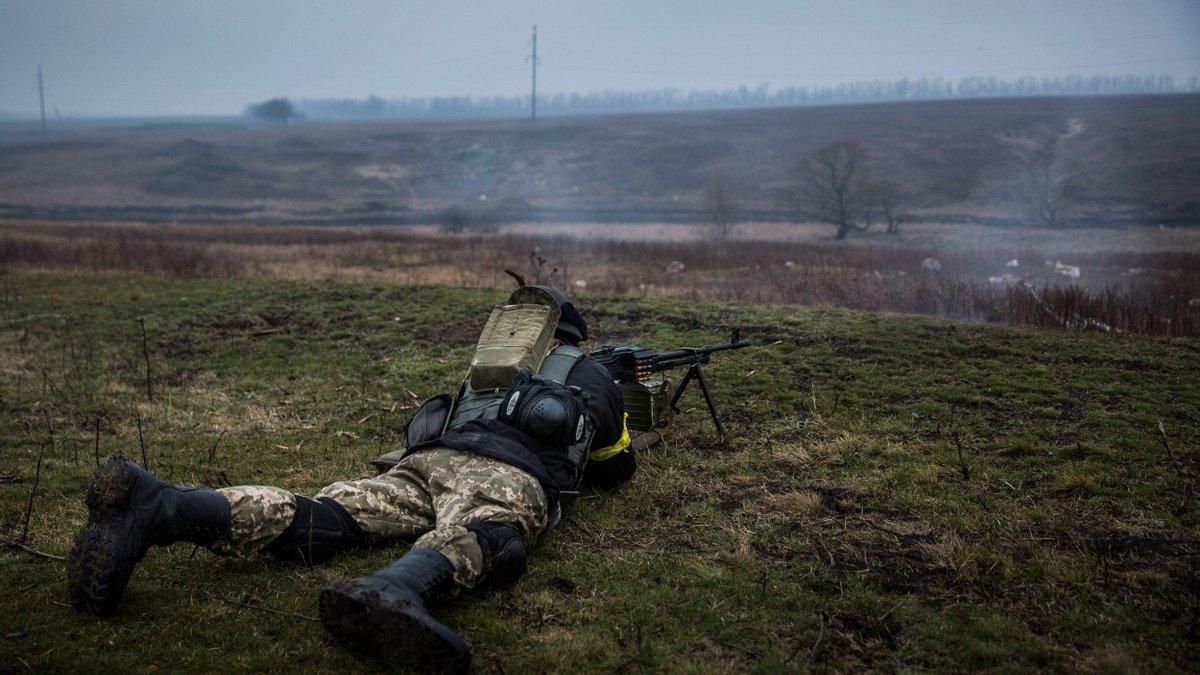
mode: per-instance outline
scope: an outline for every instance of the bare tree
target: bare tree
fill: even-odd
[[[704,191],[704,209],[716,238],[723,240],[728,238],[738,220],[740,207],[737,197],[723,180],[719,179],[709,184]]]
[[[467,229],[471,222],[471,215],[464,209],[458,206],[450,206],[440,213],[438,217],[441,228],[444,232],[455,233],[459,233]]]
[[[839,141],[818,150],[800,166],[802,189],[799,200],[801,208],[812,216],[837,227],[835,238],[841,240],[853,231],[865,231],[870,227],[873,191],[866,161],[866,151],[855,141]]]
[[[1010,135],[1001,139],[1009,147],[1012,177],[1010,194],[1021,217],[1044,226],[1055,227],[1066,224],[1069,219],[1072,196],[1080,182],[1084,167],[1072,151],[1075,136],[1085,129],[1082,121],[1073,119],[1062,125],[1037,127],[1019,135]]]
[[[904,197],[896,186],[890,183],[881,183],[876,185],[874,191],[877,197],[878,205],[886,227],[886,233],[895,235],[899,233],[900,226],[909,219],[908,213],[903,209]]]
[[[1028,218],[1048,227],[1056,227],[1064,224],[1068,217],[1069,194],[1073,178],[1058,151],[1056,140],[1045,140],[1031,147],[1019,147],[1014,152],[1018,175],[1016,185],[1016,194]]]

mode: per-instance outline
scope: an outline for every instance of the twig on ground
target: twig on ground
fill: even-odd
[[[1159,419],[1157,427],[1159,433],[1156,437],[1152,432],[1145,432],[1160,443],[1164,448],[1167,458],[1183,486],[1183,496],[1179,505],[1174,511],[1175,515],[1181,515],[1189,509],[1194,495],[1195,480],[1183,465],[1175,454],[1166,431],[1164,421]]]
[[[964,480],[970,480],[970,469],[965,461],[963,445],[957,430],[955,430],[953,434],[953,439],[956,446],[960,471]]]
[[[40,482],[40,475],[45,447],[44,442],[39,450],[34,481],[31,487],[27,503],[26,511],[24,517],[22,532],[19,542],[23,545],[27,540],[29,525],[31,517],[34,499],[36,492]]]
[[[285,617],[296,618],[315,623],[319,623],[320,619],[313,617],[298,613],[279,610],[259,605],[252,604],[231,598],[226,597],[222,599],[228,603],[237,606],[258,610]]]
[[[900,607],[903,601],[899,601],[894,605],[886,612],[877,618],[877,622],[881,623],[888,617],[897,609]]]
[[[147,397],[148,401],[153,401],[152,383],[151,376],[151,366],[148,351],[148,344],[144,317],[139,317],[138,321],[141,327],[142,339],[142,348],[145,365],[145,384]]]
[[[49,560],[58,561],[66,561],[65,557],[44,552],[31,547],[23,543],[15,541],[10,541],[5,544],[8,548],[30,554],[34,556]]]
[[[135,415],[138,432],[138,437],[142,460],[142,465],[146,470],[150,470],[147,457],[142,427],[142,421],[140,416],[140,412],[135,409]]]
[[[826,627],[825,614],[824,610],[819,610],[818,614],[820,623],[819,633],[806,658],[801,666],[801,670],[806,670],[812,661],[824,639]],[[798,645],[791,655],[785,660],[785,664],[791,661],[798,653],[800,646]]]
[[[222,429],[219,435],[216,440],[211,447],[208,456],[208,464],[211,465],[213,464],[215,458],[215,454],[219,444],[223,438],[225,434],[225,430]]]
[[[56,448],[56,440],[52,423],[49,414],[48,408],[43,407],[42,410],[47,430],[48,438],[48,442],[50,446],[50,451],[52,456],[54,455]]]
[[[100,418],[98,414],[95,419],[94,448],[94,453],[96,466],[100,467]]]
[[[956,448],[960,473],[965,481],[970,479],[970,470],[965,460],[965,455],[962,440],[958,430],[958,426],[954,423],[955,409],[952,405],[950,409],[949,419],[947,425],[952,440]]]
[[[712,641],[727,647],[744,653],[756,659],[761,659],[761,654],[756,651],[719,638],[714,637]]]

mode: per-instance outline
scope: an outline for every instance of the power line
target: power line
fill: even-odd
[[[975,46],[919,49],[885,50],[874,49],[845,51],[811,50],[792,52],[754,52],[740,51],[723,55],[729,57],[748,56],[770,58],[791,58],[813,56],[841,57],[846,56],[882,56],[887,55],[1002,52],[1098,43],[1107,45],[1117,42],[1131,42],[1154,41],[1178,37],[1200,37],[1200,32],[1187,31],[1183,32],[1150,35],[1109,36],[1072,40],[986,47]],[[550,42],[552,47],[567,53],[594,54],[626,54],[691,58],[699,56],[712,57],[715,53],[710,49],[701,49],[695,52],[679,51],[615,50],[580,48],[579,43],[561,42],[552,38]]]
[[[709,70],[645,70],[566,65],[559,68],[565,71],[607,72],[615,74],[685,76],[698,75],[741,78],[751,80],[767,77],[782,79],[795,79],[819,77],[860,78],[882,78],[905,77],[910,75],[884,75],[877,72],[835,73],[826,70],[814,73],[780,72],[717,72]],[[1144,59],[1128,61],[1101,63],[1063,65],[1034,68],[1018,67],[1003,69],[992,69],[986,73],[974,72],[953,77],[966,76],[971,77],[980,76],[985,77],[992,74],[1051,72],[1063,70],[1098,68],[1109,68],[1156,63],[1189,62],[1200,62],[1200,57]],[[922,75],[927,78],[938,77],[952,77],[951,75]]]
[[[892,26],[898,24],[924,24],[931,27],[944,28],[948,23],[963,22],[977,23],[997,19],[1019,18],[1026,22],[1029,18],[1029,12],[1025,8],[995,13],[982,13],[974,12],[959,14],[922,14],[907,9],[904,3],[895,3],[895,6],[904,10],[903,15],[873,18],[869,17],[820,22],[790,21],[788,17],[766,16],[770,28],[775,29],[781,22],[786,22],[788,29],[794,33],[809,29],[822,29],[840,26],[848,26],[856,28],[875,25]],[[1088,11],[1095,12],[1127,6],[1142,10],[1145,4],[1144,0],[1111,0],[1107,2],[1092,0],[1089,4]],[[575,29],[586,34],[595,34],[597,28],[592,24],[572,24],[568,22],[557,22],[555,26]],[[737,33],[724,32],[725,37],[741,37],[751,40],[759,40],[763,36],[747,32]]]

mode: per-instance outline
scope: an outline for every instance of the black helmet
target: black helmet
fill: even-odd
[[[543,304],[540,300],[544,298],[553,301],[557,306],[560,312],[555,337],[567,344],[576,345],[586,340],[588,335],[587,324],[571,301],[560,291],[554,287],[543,285],[523,285],[511,294],[506,302],[510,304],[529,303]],[[543,293],[538,293],[529,289],[536,289]]]

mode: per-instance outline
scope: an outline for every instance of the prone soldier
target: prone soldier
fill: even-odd
[[[462,671],[470,666],[470,651],[465,641],[429,613],[438,600],[465,589],[514,584],[527,570],[526,550],[553,527],[581,483],[610,488],[631,477],[635,470],[620,392],[608,370],[578,349],[589,332],[576,307],[554,287],[522,285],[490,315],[468,374],[457,394],[427,399],[405,426],[406,447],[375,460],[382,473],[368,478],[332,483],[310,498],[277,487],[243,486],[213,490],[169,484],[125,458],[113,457],[97,470],[84,493],[90,515],[68,560],[68,587],[71,604],[81,612],[105,616],[116,608],[136,566],[152,547],[187,541],[230,556],[270,555],[283,561],[312,564],[354,547],[415,539],[410,550],[388,567],[358,579],[337,581],[322,589],[319,599],[320,620],[336,640],[380,655],[404,667]]]

